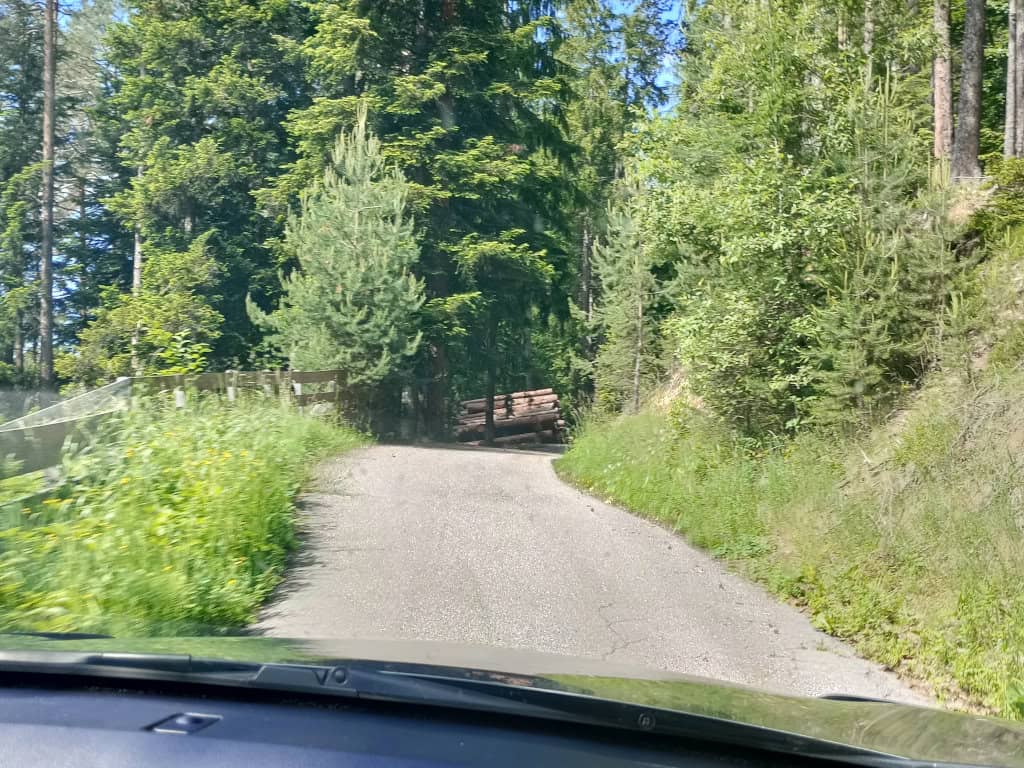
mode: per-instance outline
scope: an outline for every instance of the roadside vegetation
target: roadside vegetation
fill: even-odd
[[[688,398],[664,398],[637,414],[616,416],[595,414],[581,426],[567,455],[557,465],[563,478],[666,525],[808,611],[816,627],[853,642],[861,653],[928,684],[947,703],[1024,719],[1024,516],[1024,373],[1018,363],[1024,328],[1021,324],[1021,240],[1008,241],[975,276],[975,296],[967,301],[979,347],[973,354],[927,376],[920,389],[903,396],[889,417],[861,431],[807,430],[795,436],[754,439],[726,426],[712,411]]]
[[[819,628],[854,642],[861,652],[932,686],[941,701],[1024,718],[1024,608],[1019,589],[1024,573],[1024,482],[1020,470],[1024,343],[1024,104],[1018,2],[747,3],[722,1],[702,4],[691,15],[680,66],[680,108],[642,124],[632,137],[634,156],[593,265],[602,288],[595,305],[594,407],[558,468],[567,479],[668,525],[807,610]]]
[[[29,507],[3,508],[9,523],[0,530],[0,630],[100,632],[120,635],[221,633],[245,626],[281,578],[288,553],[295,545],[295,498],[315,459],[360,445],[365,438],[348,428],[303,414],[274,400],[247,399],[231,404],[211,398],[199,400],[180,410],[157,398],[141,404],[132,411],[106,419],[97,438],[69,453],[60,469],[62,482],[57,494]]]

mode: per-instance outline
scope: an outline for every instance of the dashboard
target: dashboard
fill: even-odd
[[[248,690],[220,693],[186,687],[95,687],[86,680],[41,685],[29,679],[0,679],[0,766],[74,768],[129,766],[255,768],[267,766],[413,768],[480,765],[495,768],[506,766],[699,766],[810,765],[809,760],[603,728],[430,707],[350,700],[286,698]]]

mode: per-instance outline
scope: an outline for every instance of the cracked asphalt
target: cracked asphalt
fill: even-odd
[[[846,693],[917,703],[930,702],[877,665],[857,657],[850,647],[815,630],[800,611],[777,600],[665,529],[573,489],[556,478],[549,453],[436,446],[375,446],[324,463],[303,503],[303,543],[277,596],[264,611],[256,628],[268,634],[294,638],[426,640],[528,649],[704,676],[779,692],[812,695]]]

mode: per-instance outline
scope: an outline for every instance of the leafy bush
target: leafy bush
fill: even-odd
[[[105,420],[96,440],[68,454],[62,467],[66,482],[60,493],[35,508],[11,511],[9,525],[0,532],[0,628],[8,630],[99,631],[119,634],[196,633],[241,627],[248,622],[279,579],[294,538],[292,502],[314,458],[358,445],[363,439],[353,431],[311,418],[271,401],[253,400],[233,404],[203,399],[180,411],[156,399],[126,415]]]
[[[989,185],[990,197],[985,206],[979,210],[973,218],[973,225],[990,236],[999,236],[1005,229],[1024,226],[1024,158],[995,158],[985,166],[990,178]]]

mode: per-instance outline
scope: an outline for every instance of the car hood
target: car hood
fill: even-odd
[[[189,654],[193,657],[269,663],[340,665],[352,660],[379,662],[382,668],[400,665],[416,665],[433,673],[609,699],[754,726],[922,761],[1024,767],[1024,726],[1005,720],[875,700],[811,698],[776,694],[724,682],[602,661],[520,650],[421,641],[288,639],[257,637],[43,639],[7,635],[0,638],[0,649]]]

